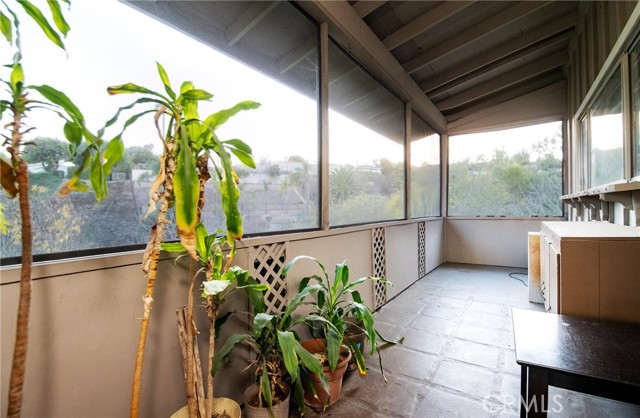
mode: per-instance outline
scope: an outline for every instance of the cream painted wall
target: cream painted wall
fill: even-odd
[[[446,218],[446,249],[445,262],[452,263],[462,263],[517,267],[526,268],[528,250],[527,246],[528,232],[540,231],[541,222],[547,220],[562,220],[557,218],[542,218],[538,220],[518,219],[466,219]]]
[[[387,299],[392,298],[415,282],[418,278],[418,223],[386,228],[386,255],[387,279],[393,283],[393,286],[387,286]]]
[[[444,226],[445,224],[443,219],[439,219],[437,220],[425,222],[426,231],[426,271],[429,272],[444,263],[445,246],[444,245]]]

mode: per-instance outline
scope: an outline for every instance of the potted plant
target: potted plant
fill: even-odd
[[[82,112],[64,93],[48,85],[26,85],[22,62],[25,51],[21,44],[20,21],[16,10],[3,1],[0,10],[0,31],[13,51],[12,61],[4,66],[10,70],[9,76],[1,82],[6,86],[0,99],[0,119],[5,130],[3,148],[10,156],[1,155],[0,162],[2,187],[10,198],[18,197],[21,223],[21,259],[20,290],[15,341],[9,385],[9,397],[7,405],[7,417],[20,416],[22,405],[28,342],[28,333],[31,299],[31,275],[33,256],[31,211],[30,207],[28,166],[22,155],[26,145],[37,146],[29,134],[35,127],[28,124],[29,112],[39,109],[48,110],[61,117],[65,122],[63,132],[68,142],[71,157],[75,158],[81,148],[87,146],[81,154],[82,162],[75,170],[70,180],[61,187],[60,194],[65,195],[73,191],[87,192],[91,188],[79,178],[88,171],[92,190],[99,201],[106,197],[107,189],[106,178],[123,154],[124,146],[119,135],[106,143],[101,137],[102,133],[94,134],[87,128]],[[47,1],[51,14],[53,25],[38,7],[25,0],[16,1],[53,44],[65,50],[63,39],[70,29],[58,0]],[[5,226],[5,218],[0,205],[0,230]]]
[[[139,397],[144,351],[153,297],[158,261],[165,230],[168,223],[167,214],[170,206],[175,208],[175,223],[181,247],[192,259],[206,263],[217,259],[201,241],[208,235],[196,232],[200,226],[200,215],[203,210],[206,184],[212,176],[209,170],[209,163],[213,164],[215,178],[218,182],[221,198],[220,207],[226,219],[226,240],[231,249],[231,255],[235,252],[236,240],[243,236],[242,220],[238,207],[239,194],[238,178],[233,168],[230,155],[234,155],[245,165],[255,168],[250,148],[240,139],[220,140],[215,132],[217,128],[239,112],[259,107],[259,102],[245,101],[202,118],[198,112],[198,102],[210,100],[213,94],[197,88],[189,81],[182,82],[179,91],[173,90],[168,76],[161,64],[156,63],[165,94],[131,83],[109,87],[108,94],[137,94],[142,96],[129,105],[122,107],[106,125],[111,126],[123,112],[143,105],[143,110],[130,117],[124,124],[123,131],[142,116],[153,114],[157,134],[162,144],[162,152],[158,174],[151,188],[147,215],[155,214],[143,260],[142,268],[148,282],[144,297],[144,310],[139,338],[132,390],[131,417],[138,417]],[[192,416],[199,410],[194,389],[193,344],[195,333],[192,326],[192,309],[188,308],[185,320],[187,364],[186,376],[189,411]],[[225,267],[226,272],[230,272],[232,257],[228,257]],[[194,286],[195,277],[190,277],[190,299]]]
[[[299,412],[304,413],[304,388],[312,374],[321,375],[321,384],[325,391],[329,389],[327,380],[322,372],[322,366],[319,360],[310,353],[301,345],[299,335],[293,330],[294,326],[304,321],[304,317],[293,319],[292,314],[311,289],[307,289],[296,296],[282,314],[267,314],[254,305],[254,316],[251,334],[236,334],[229,337],[221,349],[215,355],[211,372],[214,376],[220,368],[223,361],[238,343],[249,344],[256,356],[247,368],[254,367],[257,382],[245,391],[245,410],[249,417],[265,417],[265,410],[271,416],[288,417],[288,401],[290,394],[294,396]],[[283,405],[276,410],[277,399]]]
[[[370,354],[378,353],[380,367],[383,377],[386,383],[381,357],[379,352],[378,339],[386,343],[400,343],[404,340],[391,341],[385,338],[375,329],[374,318],[370,309],[364,304],[361,295],[355,288],[364,282],[379,281],[385,283],[389,283],[386,279],[368,276],[350,282],[348,265],[344,262],[336,265],[333,280],[331,280],[323,264],[313,257],[302,255],[296,257],[286,264],[282,271],[283,279],[299,260],[310,260],[317,264],[322,272],[322,276],[314,275],[303,277],[299,286],[299,294],[315,295],[315,300],[307,302],[313,307],[313,311],[305,316],[305,321],[313,329],[319,329],[326,344],[314,343],[314,345],[325,349],[330,370],[335,371],[340,360],[340,347],[344,344],[348,345],[352,353],[361,376],[366,376],[366,366],[364,356],[364,344],[358,342],[347,330],[351,328],[353,333],[363,333],[371,348]],[[331,393],[332,403],[340,397],[339,393]]]

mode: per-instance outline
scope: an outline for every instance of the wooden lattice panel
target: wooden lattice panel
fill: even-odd
[[[260,284],[269,284],[269,289],[264,296],[267,312],[271,314],[284,312],[287,301],[287,288],[286,281],[282,279],[280,272],[284,266],[286,258],[286,243],[275,243],[270,245],[263,245],[254,248],[252,260],[253,268],[252,275]]]
[[[376,228],[372,230],[373,260],[373,275],[377,277],[386,278],[386,257],[385,234],[385,228]],[[374,304],[376,309],[386,303],[387,299],[386,285],[378,281],[373,282],[374,290]]]
[[[419,276],[420,278],[424,277],[427,273],[426,262],[426,223],[421,221],[418,225],[418,250]]]

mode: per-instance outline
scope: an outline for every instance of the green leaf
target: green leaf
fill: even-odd
[[[120,107],[114,116],[104,124],[106,125],[98,131],[98,136],[102,136],[105,129],[111,126],[116,122],[119,117],[121,112],[128,110],[134,107],[139,104],[146,103],[154,103],[167,107],[164,102],[153,98],[143,97],[128,105],[123,107]],[[157,109],[149,110],[139,113],[141,114],[152,113],[156,113]]]
[[[278,341],[286,369],[290,376],[292,381],[297,379],[298,371],[298,357],[296,352],[295,345],[297,342],[293,332],[289,331],[278,331]]]
[[[214,327],[215,339],[219,338],[220,334],[221,328],[226,322],[233,312],[230,311],[228,312],[221,316],[218,316],[215,321]]]
[[[66,37],[67,34],[70,28],[64,17],[61,9],[59,4],[57,0],[47,0],[50,9],[53,17],[54,22],[59,31]]]
[[[256,109],[261,105],[259,103],[252,101],[244,101],[237,104],[230,108],[221,110],[215,113],[210,115],[205,119],[204,123],[209,126],[212,131],[215,131],[216,128],[226,122],[227,120],[241,111],[245,110]]]
[[[246,274],[238,275],[236,280],[239,288],[245,288],[245,292],[253,308],[254,314],[264,313],[266,309],[264,301],[264,293],[259,285],[255,279],[249,276],[248,271]]]
[[[348,266],[344,262],[342,263],[336,264],[335,269],[335,273],[333,285],[331,289],[331,294],[334,299],[334,303],[336,301],[339,289],[347,283],[349,278],[349,273]]]
[[[253,326],[254,336],[257,338],[262,332],[262,330],[266,328],[271,329],[272,327],[272,321],[274,316],[269,314],[263,313],[259,313],[254,317]]]
[[[54,44],[58,46],[64,50],[65,48],[64,44],[61,38],[56,30],[51,26],[46,18],[38,8],[32,4],[27,0],[15,0],[23,7],[25,11],[38,25],[42,29],[45,34]]]
[[[208,254],[209,250],[206,245],[206,238],[208,234],[206,227],[203,223],[199,223],[196,227],[196,249],[202,261],[208,260]]]
[[[158,72],[163,83],[165,88],[165,90],[171,99],[174,100],[176,99],[176,95],[174,91],[172,90],[168,76],[165,70],[162,65],[158,62],[156,62],[157,66]]]
[[[142,86],[137,85],[133,83],[127,83],[125,84],[108,87],[107,90],[108,94],[112,95],[119,94],[127,94],[140,93],[149,94],[154,96],[159,97],[168,104],[169,100],[161,94]]]
[[[0,10],[0,32],[2,33],[9,43],[11,43],[13,39],[12,28],[11,20],[3,13]]]
[[[342,343],[343,336],[338,333],[332,326],[327,327],[326,337],[327,347],[326,347],[329,360],[329,365],[332,371],[334,371],[336,367],[339,360],[340,354],[340,347]]]
[[[43,85],[39,86],[30,86],[37,91],[49,101],[65,110],[73,120],[84,126],[84,117],[79,109],[66,94],[48,85]]]
[[[125,146],[120,136],[118,136],[110,140],[104,152],[102,158],[105,160],[103,168],[105,177],[110,174],[114,166],[123,158]]]
[[[168,252],[175,253],[180,253],[185,252],[185,250],[183,246],[180,242],[173,242],[169,243],[161,243],[161,249]]]
[[[195,228],[198,222],[197,210],[199,195],[199,181],[196,166],[196,160],[188,143],[188,139],[186,134],[186,130],[183,126],[180,132],[180,148],[177,158],[177,166],[174,176],[174,183],[176,227],[187,252],[194,257],[195,251]]]
[[[326,392],[330,394],[330,390],[328,385],[328,381],[323,371],[322,365],[318,359],[310,353],[296,341],[294,345],[296,352],[302,363],[311,373],[315,374],[320,377],[321,383]]]
[[[268,374],[266,360],[263,364],[260,384],[261,386],[262,395],[266,402],[267,406],[270,412],[273,405],[272,391]]]
[[[24,83],[24,75],[22,67],[20,64],[14,64],[11,72],[10,77],[11,88],[15,95],[19,95],[19,90],[21,89],[21,85]]]
[[[241,150],[233,148],[229,148],[229,149],[244,165],[254,169],[256,168],[254,160],[252,155],[245,152]]]
[[[65,138],[76,148],[79,147],[82,141],[82,128],[77,124],[73,122],[67,121],[64,126],[63,130]]]
[[[321,286],[317,284],[311,285],[307,287],[302,291],[297,294],[287,307],[285,311],[282,316],[283,323],[288,317],[290,317],[293,312],[304,299],[307,296],[321,289]]]
[[[222,359],[228,355],[235,345],[241,342],[251,339],[251,336],[246,334],[234,334],[226,340],[222,348],[216,352],[213,359],[211,373],[214,377],[220,367]]]
[[[230,145],[232,147],[244,152],[248,154],[252,154],[252,149],[243,141],[239,139],[229,139],[231,140],[222,141],[222,143],[226,145]]]
[[[201,89],[190,89],[181,94],[181,95],[183,99],[194,100],[208,100],[212,98],[213,98],[213,94],[212,94]],[[180,98],[178,98],[178,101],[180,101]]]
[[[93,160],[91,164],[90,175],[90,180],[97,200],[99,201],[103,200],[106,196],[106,182],[102,163],[100,153],[96,152],[94,156]]]

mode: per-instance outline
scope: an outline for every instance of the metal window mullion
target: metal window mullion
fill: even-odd
[[[404,154],[405,166],[404,164],[405,172],[405,219],[410,220],[412,215],[411,210],[411,196],[412,192],[411,187],[411,141],[412,131],[411,127],[412,119],[411,111],[412,113],[411,102],[405,102],[405,116],[404,120],[405,130],[405,150]]]
[[[623,175],[625,180],[629,180],[633,177],[632,158],[633,145],[632,144],[632,132],[633,126],[630,72],[630,64],[629,53],[623,54],[620,62],[621,72],[622,105],[623,125],[623,145],[624,167]]]
[[[319,24],[319,54],[320,66],[319,110],[320,164],[320,228],[323,230],[329,230],[330,205],[329,198],[329,123],[328,119],[329,111],[329,44],[328,25],[325,21]]]

